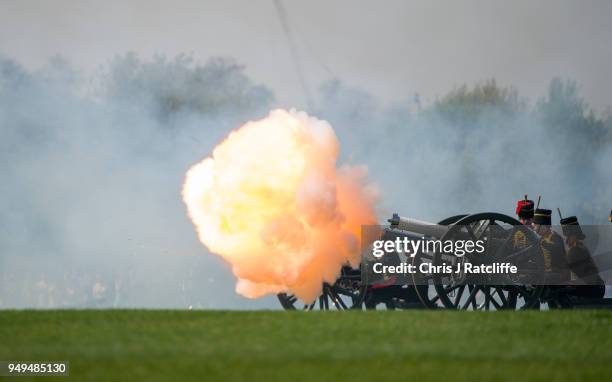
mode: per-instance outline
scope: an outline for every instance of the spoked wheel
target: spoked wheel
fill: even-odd
[[[321,295],[312,303],[306,304],[299,300],[294,294],[282,293],[277,294],[277,298],[285,310],[302,310],[306,311],[317,310],[338,310],[361,309],[363,304],[366,289],[361,280],[361,274],[360,270],[351,269],[350,267],[343,267],[340,276],[333,285],[327,283],[323,283]]]
[[[538,242],[537,235],[530,229],[511,217],[495,213],[481,213],[462,218],[450,227],[448,231],[441,239],[443,241],[468,239],[473,241],[482,240],[486,251],[481,254],[475,253],[459,257],[452,254],[434,253],[432,261],[434,266],[449,265],[455,269],[457,265],[466,262],[474,264],[488,264],[506,259],[511,259],[527,263],[539,261],[539,257],[533,255],[532,249]],[[524,285],[520,281],[509,278],[501,285],[495,285],[489,274],[476,274],[454,273],[447,275],[436,273],[431,275],[435,290],[435,294],[430,293],[428,297],[429,303],[435,302],[435,306],[451,309],[470,310],[484,310],[525,309],[537,306],[543,287],[539,286]],[[520,246],[515,242],[520,236]]]

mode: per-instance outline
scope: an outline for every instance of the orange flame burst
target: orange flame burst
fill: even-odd
[[[322,282],[335,282],[342,265],[358,266],[359,260],[360,225],[375,224],[374,203],[377,194],[374,186],[366,182],[367,170],[364,166],[335,168],[339,150],[337,138],[330,124],[295,110],[287,111],[278,109],[273,111],[264,119],[246,124],[234,131],[214,149],[212,156],[193,166],[187,173],[182,193],[189,215],[195,226],[200,240],[210,251],[221,256],[232,265],[233,272],[238,279],[235,291],[253,299],[269,293],[290,292],[306,302],[312,302],[321,292]]]

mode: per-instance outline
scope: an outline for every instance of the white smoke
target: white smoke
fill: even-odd
[[[261,118],[275,105],[270,90],[253,84],[234,61],[216,59],[202,66],[183,56],[171,61],[160,57],[144,61],[131,54],[118,58],[94,78],[85,77],[58,58],[39,71],[29,71],[7,58],[0,58],[0,295],[0,307],[81,307],[88,306],[230,308],[277,307],[275,300],[245,300],[235,295],[230,268],[218,258],[207,256],[186,216],[180,194],[184,173],[232,129],[250,119]],[[566,215],[575,214],[585,223],[605,222],[610,209],[612,151],[609,139],[586,139],[579,120],[576,130],[554,130],[574,115],[552,110],[561,122],[542,121],[532,104],[513,114],[496,107],[485,107],[468,126],[458,126],[429,104],[420,112],[408,101],[389,107],[381,106],[374,97],[336,82],[326,87],[316,98],[317,109],[308,111],[332,123],[341,145],[340,162],[367,163],[370,179],[379,185],[383,210],[380,222],[393,212],[432,221],[463,212],[496,211],[512,215],[516,200],[525,193],[543,196],[543,207],[560,207]],[[93,296],[99,282],[105,287],[102,296]],[[610,130],[610,117],[599,127]]]

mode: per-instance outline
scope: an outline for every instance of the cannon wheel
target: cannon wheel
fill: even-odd
[[[309,304],[305,304],[292,294],[284,293],[277,294],[277,298],[285,310],[302,310],[306,311],[317,310],[338,310],[361,309],[364,301],[366,288],[362,287],[361,276],[361,271],[346,266],[342,268],[340,276],[333,285],[324,282],[322,289],[322,294],[313,302]]]
[[[466,282],[445,280],[439,275],[429,275],[433,280],[435,293],[431,292],[430,286],[427,297],[423,297],[423,302],[430,308],[440,307],[463,310],[491,310],[514,309],[527,309],[537,306],[544,287],[540,286],[516,285],[479,285]],[[504,226],[513,226],[522,225],[517,220],[506,215],[495,213],[481,213],[467,216],[455,222],[449,232],[440,240],[447,240],[460,232],[469,234],[477,240],[486,239],[491,233],[491,227],[499,227],[496,233],[505,232],[509,236],[514,230],[505,230]],[[442,264],[442,258],[440,254],[434,254],[430,260],[435,264]],[[529,242],[533,244],[537,241],[537,237],[530,231],[526,230]]]
[[[527,309],[536,306],[545,287],[541,286],[511,285],[496,286],[492,285],[478,285],[461,282],[447,285],[436,282],[436,290],[440,297],[441,303],[447,308],[465,310],[482,310]],[[482,213],[468,216],[455,223],[453,228],[441,239],[448,240],[461,231],[466,232],[477,240],[487,238],[491,231],[491,227],[498,227],[504,230],[503,226],[518,226],[522,224],[515,219],[506,215],[495,213]],[[530,229],[524,229],[531,246],[537,243],[537,237]],[[436,253],[434,262],[441,262],[441,255]],[[506,230],[508,239],[513,230]]]

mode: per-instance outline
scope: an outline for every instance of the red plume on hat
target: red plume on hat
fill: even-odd
[[[534,202],[531,200],[527,199],[526,195],[525,198],[517,202],[516,213],[520,218],[528,219],[533,218],[534,214]]]

